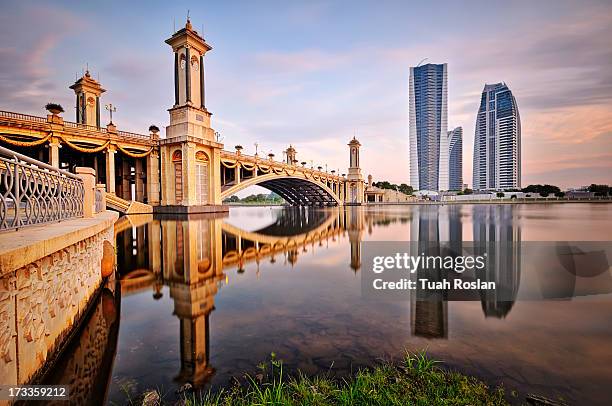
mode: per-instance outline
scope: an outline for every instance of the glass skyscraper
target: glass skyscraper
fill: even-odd
[[[447,115],[447,64],[428,64],[410,68],[409,95],[409,158],[410,184],[416,190],[449,190],[449,185]]]
[[[513,94],[504,82],[490,85],[486,84],[482,93],[481,102],[476,121],[475,132],[473,164],[473,189],[478,190],[492,189],[497,190],[521,188],[521,128],[518,107]]]
[[[462,139],[463,131],[462,127],[456,127],[456,128],[448,132],[449,158],[449,190],[459,191],[463,189],[462,166]]]

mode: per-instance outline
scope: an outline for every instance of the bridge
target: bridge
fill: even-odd
[[[262,186],[276,193],[291,205],[300,206],[319,205],[323,206],[342,205],[346,194],[346,180],[345,175],[341,176],[334,170],[329,173],[312,167],[308,168],[304,160],[300,166],[290,158],[295,157],[295,149],[291,145],[285,152],[288,157],[287,162],[273,161],[273,153],[266,159],[262,159],[257,156],[250,156],[242,154],[239,149],[235,152],[221,151],[221,198],[225,199],[250,186],[257,185]]]
[[[147,134],[120,131],[112,121],[102,127],[100,106],[102,94],[107,91],[87,71],[69,87],[75,92],[75,122],[65,120],[61,115],[63,108],[57,105],[46,105],[49,114],[45,117],[0,110],[0,146],[9,148],[21,154],[63,170],[74,171],[77,166],[94,168],[96,183],[104,186],[108,195],[106,203],[109,208],[124,213],[195,213],[227,211],[224,200],[250,186],[259,185],[277,193],[290,206],[335,206],[347,204],[358,205],[365,201],[365,186],[359,163],[359,149],[361,145],[354,137],[348,144],[349,164],[348,170],[342,174],[307,165],[305,160],[298,162],[296,149],[291,145],[284,152],[286,159],[277,161],[272,153],[265,157],[243,154],[239,145],[235,151],[227,151],[219,141],[211,124],[212,113],[207,109],[205,95],[204,56],[212,48],[189,22],[165,41],[172,49],[174,57],[174,104],[170,109],[170,122],[165,131],[165,137],[160,137],[158,126],[151,125]]]

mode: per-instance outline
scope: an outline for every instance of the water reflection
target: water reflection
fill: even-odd
[[[485,269],[487,270],[485,280],[495,282],[496,290],[484,290],[480,292],[483,311],[486,316],[501,318],[506,317],[514,305],[520,285],[521,265],[521,228],[514,205],[476,205],[473,209],[473,230],[474,241],[483,243],[484,247],[480,246],[481,250],[477,252],[478,256],[489,252]]]
[[[423,206],[396,208],[261,209],[256,213],[268,221],[253,228],[249,216],[224,218],[197,216],[186,219],[170,219],[141,216],[123,218],[116,224],[118,262],[122,301],[122,337],[95,343],[112,355],[120,347],[114,379],[108,386],[111,401],[123,402],[127,376],[140,383],[132,388],[134,394],[147,388],[164,386],[172,399],[175,389],[187,381],[197,387],[227,384],[229,378],[253,367],[273,351],[279,353],[289,366],[313,373],[329,370],[331,362],[338,373],[349,373],[355,366],[366,365],[385,355],[397,356],[406,346],[418,349],[429,346],[433,355],[447,358],[452,366],[522,390],[534,389],[533,379],[524,381],[526,360],[520,353],[503,368],[500,360],[510,351],[512,339],[525,336],[525,309],[516,316],[518,326],[509,322],[521,287],[521,236],[530,209],[515,205]],[[431,242],[449,242],[450,252],[460,252],[465,241],[482,242],[489,252],[486,280],[497,282],[498,291],[474,291],[471,299],[480,301],[481,309],[476,309],[468,302],[446,301],[455,293],[440,291],[423,301],[416,293],[404,304],[381,304],[365,301],[360,297],[359,276],[362,267],[361,242],[368,240],[398,241],[411,240],[431,250]],[[569,397],[584,384],[578,380],[573,389],[562,389],[566,376],[538,388],[542,394],[561,393]],[[558,329],[554,317],[548,321],[550,332]],[[91,398],[102,399],[100,390],[91,389]],[[546,362],[561,362],[554,355],[546,354]],[[603,226],[612,221],[612,214],[605,212]],[[550,347],[564,347],[566,343],[549,342]],[[483,319],[506,324],[481,324]],[[547,335],[536,344],[546,346]],[[216,313],[215,299],[223,301]],[[152,357],[156,366],[151,367],[147,357]],[[605,395],[592,393],[594,400]],[[559,314],[554,306],[549,314]],[[118,330],[118,321],[110,326]],[[82,362],[75,358],[67,362]]]
[[[45,383],[56,385],[67,385],[70,396],[70,401],[49,401],[45,404],[74,405],[103,404],[106,400],[112,374],[112,370],[116,352],[118,338],[120,305],[119,295],[115,283],[109,283],[102,290],[93,310],[73,340],[45,378]]]

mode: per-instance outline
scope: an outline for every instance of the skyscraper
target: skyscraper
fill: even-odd
[[[513,94],[504,82],[490,85],[486,84],[482,93],[481,102],[476,121],[473,163],[473,189],[509,189],[520,188],[521,182],[521,128],[518,107]]]
[[[456,128],[448,132],[449,158],[449,190],[462,190],[463,183],[462,172],[462,138],[463,132],[462,127],[456,127]]]
[[[427,64],[410,68],[409,95],[409,158],[410,184],[416,190],[449,190],[448,153],[447,112],[447,64]]]

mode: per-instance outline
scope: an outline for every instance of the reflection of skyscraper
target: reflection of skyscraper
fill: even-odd
[[[411,250],[416,249],[418,254],[424,253],[428,255],[440,255],[440,241],[451,241],[451,237],[456,241],[461,241],[460,217],[451,218],[447,209],[441,214],[441,210],[459,206],[448,206],[444,207],[425,205],[423,206],[415,206],[410,229]],[[444,291],[430,291],[424,292],[418,289],[411,292],[411,326],[413,335],[429,338],[448,338],[448,325],[447,304]],[[444,276],[442,270],[430,269],[420,269],[410,277],[414,280],[425,278],[431,281],[441,281]],[[456,221],[459,221],[459,227],[456,227]]]
[[[449,190],[462,190],[463,181],[462,172],[462,138],[463,132],[462,127],[458,127],[448,132],[449,154]]]
[[[478,248],[476,254],[480,255],[487,254],[485,280],[496,282],[496,290],[485,290],[480,293],[484,315],[500,318],[507,316],[513,305],[517,295],[520,283],[521,262],[520,255],[521,232],[514,205],[473,205],[473,232],[474,242]]]
[[[485,85],[482,95],[476,122],[473,161],[473,189],[507,189],[520,188],[521,182],[521,128],[518,107],[514,96],[506,84],[501,83],[490,85]]]
[[[409,158],[410,184],[416,190],[449,190],[447,115],[447,64],[427,64],[410,68],[409,91]]]

